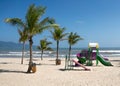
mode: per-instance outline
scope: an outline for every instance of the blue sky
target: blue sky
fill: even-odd
[[[25,15],[30,4],[34,3],[35,4],[38,6],[39,5],[45,6],[47,7],[46,12],[43,16],[42,18],[44,18],[48,16],[51,17],[53,17],[56,21],[61,27],[67,27],[66,32],[77,32],[84,40],[78,42],[74,47],[87,47],[89,42],[98,42],[101,48],[102,47],[120,47],[120,42],[119,38],[120,34],[120,0],[0,0],[0,30],[1,28],[0,35],[0,41],[10,41],[18,43],[19,35],[17,32],[17,28],[8,24],[7,25],[4,21],[5,18],[12,18],[16,17],[20,18],[24,20],[25,16]],[[51,34],[47,31],[43,33],[43,34],[35,36],[34,39],[34,45],[38,45],[39,44],[39,40],[43,38],[43,37],[49,37],[47,36]],[[61,47],[68,47],[68,45],[66,41],[61,41],[60,44]],[[48,38],[50,42],[51,41],[54,42],[52,46],[56,45],[55,41],[49,38]]]

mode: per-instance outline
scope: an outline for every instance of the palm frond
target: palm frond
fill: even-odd
[[[30,30],[30,32],[33,32],[34,30],[34,26],[37,26],[39,19],[44,13],[45,11],[45,7],[40,6],[36,7],[33,3],[29,8],[27,13],[26,16],[26,21],[28,26]]]
[[[55,24],[55,19],[53,18],[49,18],[49,21],[47,21],[51,24]]]
[[[49,47],[45,50],[49,50],[52,51],[54,50],[50,47]]]
[[[39,26],[43,26],[47,24],[49,20],[49,17],[46,17],[46,18],[42,20],[39,24]]]
[[[55,40],[60,40],[60,42],[63,38],[64,37],[68,34],[63,32],[65,31],[65,28],[56,27],[58,28],[54,29],[54,31],[50,31],[52,35],[52,38]]]
[[[23,31],[19,29],[18,28],[18,32],[20,36],[19,41],[20,42],[24,42],[28,40],[28,35],[25,31],[24,29]]]
[[[72,45],[76,44],[79,40],[83,40],[83,38],[82,38],[78,35],[76,34],[78,33],[75,33],[71,32],[68,37],[68,42],[71,46]]]
[[[42,50],[51,50],[53,49],[48,46],[53,43],[48,41],[47,41],[46,37],[45,39],[40,40],[40,45],[38,46],[39,48],[37,49]]]
[[[23,27],[24,29],[25,25],[24,23],[21,19],[17,18],[7,18],[6,17],[5,22],[8,23],[12,25],[15,25],[21,27]]]
[[[37,49],[41,50],[41,47],[39,46],[37,46]]]

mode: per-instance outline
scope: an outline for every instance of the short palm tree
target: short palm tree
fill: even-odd
[[[30,51],[30,55],[29,66],[27,72],[30,73],[32,69],[32,63],[33,65],[32,56],[32,52],[33,38],[35,35],[40,34],[45,30],[53,27],[58,27],[58,25],[56,24],[50,24],[51,22],[50,23],[50,19],[49,17],[45,18],[42,20],[41,21],[39,20],[45,12],[45,10],[46,8],[42,6],[36,6],[33,4],[31,5],[30,5],[25,17],[25,21],[24,23],[21,19],[17,18],[8,18],[7,17],[6,22],[12,24],[12,25],[16,25],[22,27],[25,31],[26,33],[27,31],[28,41],[29,39]]]
[[[71,49],[72,45],[76,44],[79,40],[83,40],[83,38],[82,38],[78,35],[76,34],[78,33],[75,33],[71,32],[68,37],[69,49],[69,61],[70,59]]]
[[[43,39],[41,40],[40,41],[40,46],[37,46],[38,49],[41,50],[41,60],[43,60],[42,55],[43,57],[43,52],[46,50],[52,50],[52,48],[48,46],[53,43],[46,40],[48,39]]]
[[[56,61],[58,61],[58,57],[59,47],[59,41],[61,41],[67,34],[68,33],[64,33],[65,29],[66,28],[62,28],[58,27],[59,28],[54,29],[54,31],[50,31],[52,35],[52,38],[56,41],[57,47],[56,57]],[[56,64],[57,66],[57,63]]]
[[[16,26],[21,29],[18,29],[18,32],[20,36],[19,41],[19,42],[23,42],[22,55],[21,64],[23,64],[24,50],[25,43],[27,40],[26,34],[27,35],[24,30],[25,26],[24,22],[20,19],[18,18],[8,18],[4,21],[7,23],[10,23],[11,25]]]
[[[19,42],[23,42],[22,55],[21,64],[23,64],[24,53],[25,49],[25,42],[27,41],[28,37],[26,32],[19,29],[18,30],[20,36],[19,41]]]

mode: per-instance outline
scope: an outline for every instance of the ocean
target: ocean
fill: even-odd
[[[105,57],[109,57],[107,58],[112,57],[120,57],[120,48],[100,48],[99,51],[99,53]],[[22,51],[20,50],[0,50],[0,58],[4,57],[8,58],[11,57],[16,58],[20,58],[22,55]],[[55,47],[53,51],[44,51],[43,56],[43,58],[47,57],[56,58],[56,50]],[[77,53],[79,53],[83,50],[88,49],[86,48],[72,48],[71,57],[76,58]],[[65,58],[65,57],[68,53],[68,48],[60,48],[59,51],[59,58]],[[40,58],[41,54],[41,51],[37,50],[33,50],[33,58]],[[25,58],[29,58],[29,50],[25,50],[24,54],[25,52],[24,56]]]

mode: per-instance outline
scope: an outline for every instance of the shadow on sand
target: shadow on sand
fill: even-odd
[[[24,71],[11,70],[1,69],[0,69],[0,73],[28,73]]]
[[[40,62],[39,64],[35,64],[39,66],[45,65],[48,66],[46,65],[57,66],[55,64],[51,64],[43,63],[41,64]]]
[[[86,71],[88,70],[82,69],[58,69],[61,71]]]
[[[8,62],[0,62],[0,64],[12,64],[14,63]]]
[[[109,60],[112,62],[120,62],[120,60]]]

